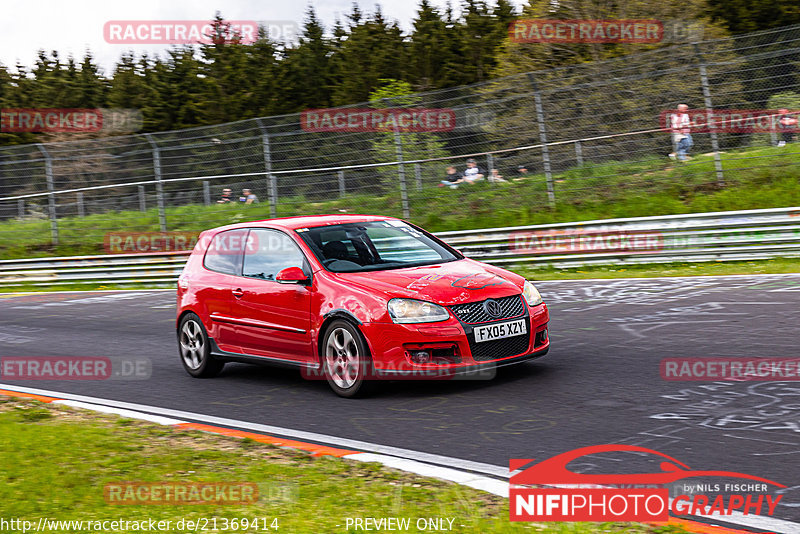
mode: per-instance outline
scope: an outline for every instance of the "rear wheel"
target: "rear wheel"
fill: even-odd
[[[322,345],[322,363],[326,378],[330,386],[337,395],[348,398],[366,395],[372,387],[371,374],[372,363],[366,343],[360,331],[351,323],[345,320],[335,320],[328,326]]]
[[[191,376],[199,378],[207,378],[217,376],[224,366],[224,362],[216,359],[211,355],[209,339],[200,319],[196,314],[190,313],[183,317],[179,324],[178,331],[179,351],[184,368]]]

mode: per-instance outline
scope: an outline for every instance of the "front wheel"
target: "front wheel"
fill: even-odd
[[[192,376],[198,378],[207,378],[217,376],[224,366],[224,362],[217,360],[211,355],[209,339],[200,319],[195,313],[189,313],[181,319],[178,329],[179,352],[184,369]]]
[[[330,386],[338,396],[349,398],[366,395],[371,387],[371,360],[365,340],[359,330],[351,323],[345,320],[335,320],[328,326],[322,345],[322,363],[326,378]]]

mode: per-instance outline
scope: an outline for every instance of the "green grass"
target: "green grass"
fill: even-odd
[[[454,518],[454,532],[543,532],[585,534],[604,532],[649,533],[684,532],[674,527],[653,527],[636,524],[570,524],[509,523],[507,502],[501,498],[450,483],[412,475],[379,466],[326,457],[315,457],[296,451],[273,447],[251,440],[240,440],[192,431],[179,430],[147,423],[0,396],[0,445],[3,459],[0,466],[0,517],[29,520],[36,524],[41,517],[57,520],[171,520],[173,525],[180,519],[221,518],[278,518],[279,532],[300,533],[345,532],[346,517],[435,517]],[[102,492],[106,483],[139,482],[235,481],[256,483],[261,491],[258,503],[248,505],[108,505]]]
[[[674,163],[665,157],[584,165],[555,176],[556,209],[548,208],[545,178],[541,175],[530,175],[525,180],[496,185],[480,183],[452,189],[428,186],[417,192],[411,183],[409,194],[412,221],[434,232],[452,230],[589,220],[596,219],[794,206],[800,205],[800,146],[790,145],[784,148],[759,148],[721,154],[726,181],[724,189],[717,184],[713,159],[710,155],[699,155],[687,164]],[[103,254],[103,236],[110,231],[158,231],[158,217],[155,208],[147,211],[110,212],[59,220],[60,246],[51,246],[50,222],[44,218],[0,222],[0,259],[62,255]],[[402,216],[402,207],[398,192],[349,195],[343,198],[330,199],[311,193],[304,197],[282,197],[278,206],[278,216],[329,213],[365,213]],[[270,208],[265,198],[262,203],[251,205],[193,205],[167,208],[166,215],[168,229],[172,231],[195,231],[236,222],[269,218]],[[427,181],[438,183],[432,176]]]

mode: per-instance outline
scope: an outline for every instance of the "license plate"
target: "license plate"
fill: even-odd
[[[525,319],[515,321],[476,327],[474,329],[474,337],[476,343],[522,335],[527,333],[527,327]]]

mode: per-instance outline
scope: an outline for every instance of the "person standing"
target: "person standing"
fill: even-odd
[[[790,115],[788,109],[782,108],[778,110],[779,114],[779,118],[778,122],[781,135],[781,139],[778,143],[778,147],[784,147],[787,143],[791,143],[797,130],[797,126],[798,122],[797,118]]]
[[[688,159],[688,152],[693,145],[691,133],[691,120],[688,112],[688,105],[684,104],[680,104],[677,108],[677,112],[671,115],[670,124],[673,144],[675,148],[675,152],[670,153],[668,157],[682,161],[686,161]]]

